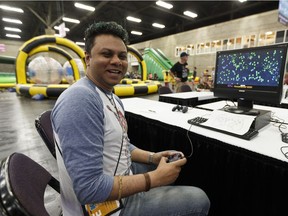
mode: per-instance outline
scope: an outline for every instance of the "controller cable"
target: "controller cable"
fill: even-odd
[[[287,127],[288,123],[284,123],[286,122],[282,119],[276,116],[274,116],[270,119],[270,123],[271,122],[275,123],[273,125],[278,127],[279,132],[280,131],[282,139],[283,142],[288,144],[288,135],[287,131],[286,134],[283,130],[287,129]],[[281,147],[280,148],[281,153],[285,156],[286,159],[288,159],[288,146],[286,145]],[[279,124],[278,126],[276,125]]]
[[[192,123],[186,133],[186,135],[190,144],[191,148],[190,156],[189,154],[186,158],[190,158],[193,154],[194,150],[192,141],[189,135],[190,130],[191,131]]]

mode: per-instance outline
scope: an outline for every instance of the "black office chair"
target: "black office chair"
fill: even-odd
[[[190,86],[188,85],[182,85],[180,88],[180,92],[191,92],[192,90]]]
[[[164,94],[169,94],[174,92],[168,87],[166,86],[160,86],[158,90],[158,93],[159,95]]]
[[[0,211],[1,215],[6,216],[15,216],[13,215],[22,216],[50,216],[45,207],[44,198],[45,190],[48,184],[60,194],[60,186],[59,181],[52,176],[48,171],[26,155],[19,153],[13,153],[5,159],[1,161],[0,174]]]
[[[53,135],[53,131],[50,117],[51,113],[51,110],[46,110],[38,116],[35,120],[35,126],[39,134],[49,150],[55,159],[56,157],[56,153]]]

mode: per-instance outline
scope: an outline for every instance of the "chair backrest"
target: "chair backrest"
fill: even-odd
[[[54,158],[56,158],[56,153],[54,141],[53,136],[53,131],[50,117],[51,113],[51,110],[46,110],[38,116],[35,120],[35,126],[39,134]]]
[[[159,87],[158,91],[159,95],[164,94],[169,94],[174,92],[168,87],[166,86],[162,86],[160,87]]]
[[[180,92],[188,92],[192,91],[192,88],[188,85],[182,85],[180,88]]]
[[[0,211],[5,216],[12,216],[17,215],[22,216],[49,216],[44,204],[44,196],[47,185],[49,185],[53,188],[60,194],[60,186],[59,181],[54,178],[48,171],[26,155],[19,153],[13,153],[8,157],[1,161],[0,180],[1,184],[0,185],[0,204],[1,202],[0,208],[2,208]]]

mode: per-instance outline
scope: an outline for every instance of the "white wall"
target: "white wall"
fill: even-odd
[[[131,46],[137,49],[141,52],[144,49],[148,47],[149,48],[159,49],[173,62],[179,61],[179,57],[175,57],[175,47],[180,46],[185,46],[189,44],[195,44],[208,41],[219,40],[224,39],[232,37],[255,34],[257,36],[261,33],[269,31],[273,31],[287,29],[287,28],[278,22],[278,10],[271,11],[231,21],[213,25],[200,28],[169,36],[135,44],[131,44]],[[188,60],[189,68],[192,69],[196,65],[198,74],[206,69],[211,69],[215,64],[215,53],[211,54],[205,54],[191,55]]]

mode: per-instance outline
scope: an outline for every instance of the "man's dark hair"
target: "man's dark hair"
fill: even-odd
[[[115,22],[106,22],[100,21],[102,22],[95,22],[88,27],[85,32],[85,48],[86,52],[90,53],[92,48],[94,44],[94,40],[96,36],[103,34],[110,34],[118,37],[123,40],[126,46],[128,43],[128,34],[126,30],[120,25]]]

